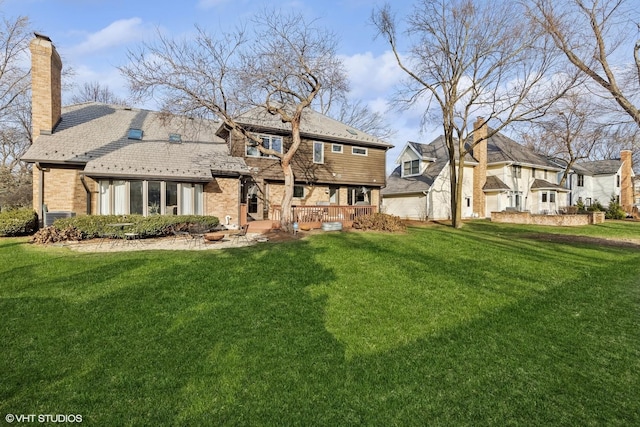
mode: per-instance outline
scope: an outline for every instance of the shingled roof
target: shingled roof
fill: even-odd
[[[159,112],[91,102],[63,108],[61,120],[52,134],[41,134],[21,159],[25,161],[84,166],[84,172],[89,176],[103,177],[112,176],[199,181],[210,181],[213,175],[236,175],[247,173],[248,169],[242,158],[229,156],[227,144],[214,134],[220,123],[209,120],[170,116]],[[129,129],[138,129],[142,131],[141,139],[129,139]]]
[[[426,167],[421,175],[406,177],[401,177],[401,171],[402,165],[398,166],[387,178],[386,187],[382,189],[383,196],[398,194],[420,193],[424,191],[428,191],[437,177],[448,164],[448,156],[444,138],[438,138],[430,144],[423,144],[412,142],[407,143],[411,146],[426,159],[435,159],[435,161],[426,163]]]
[[[300,132],[302,137],[345,143],[356,144],[366,146],[389,148],[394,146],[376,137],[351,127],[320,113],[310,109],[305,109],[303,113]],[[254,108],[236,117],[235,121],[239,124],[252,131],[259,132],[263,131],[278,132],[285,134],[289,134],[291,132],[289,123],[283,123],[279,116],[270,114],[261,108]]]
[[[613,175],[617,173],[620,169],[622,165],[622,161],[619,159],[611,159],[609,160],[601,160],[591,161],[576,163],[573,168],[575,171],[584,175]]]
[[[487,164],[498,163],[510,163],[523,164],[535,166],[541,166],[550,169],[562,170],[561,166],[545,156],[541,155],[530,149],[520,144],[501,133],[497,133],[487,139]]]

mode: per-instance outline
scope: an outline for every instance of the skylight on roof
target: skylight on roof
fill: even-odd
[[[131,128],[128,132],[128,138],[131,139],[138,140],[142,140],[143,135],[143,131],[140,129]]]
[[[170,133],[169,136],[169,141],[174,143],[178,143],[182,142],[181,135],[182,134],[174,133]]]
[[[350,134],[355,135],[357,135],[357,132],[355,130],[348,128],[347,129],[347,130]]]

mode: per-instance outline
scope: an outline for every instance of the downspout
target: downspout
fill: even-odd
[[[425,196],[425,209],[426,207],[425,216],[425,220],[429,219],[429,194],[430,190],[427,190],[422,192]]]
[[[87,196],[86,213],[87,215],[91,215],[91,211],[92,201],[91,192],[85,180],[85,176],[84,175],[80,175],[80,180],[86,192]]]
[[[36,161],[35,165],[39,172],[38,198],[39,202],[38,206],[37,213],[39,219],[40,227],[44,227],[44,214],[43,216],[44,208],[44,175],[45,169],[41,167],[40,163]]]

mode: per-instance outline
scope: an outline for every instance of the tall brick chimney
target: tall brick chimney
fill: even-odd
[[[487,141],[486,137],[488,133],[488,127],[483,118],[479,116],[474,124],[473,138],[474,146],[472,151],[473,157],[478,161],[478,165],[474,168],[473,183],[473,212],[481,218],[486,217],[486,206],[485,195],[483,189],[486,181],[487,161]],[[484,139],[478,143],[483,137]]]
[[[629,150],[621,150],[620,157],[622,162],[621,177],[620,199],[620,203],[625,212],[631,213],[634,205],[634,190],[632,172],[632,152]]]
[[[62,62],[50,38],[42,34],[34,33],[35,37],[30,43],[30,47],[32,62],[32,123],[34,140],[41,134],[51,134],[61,117],[61,78]]]

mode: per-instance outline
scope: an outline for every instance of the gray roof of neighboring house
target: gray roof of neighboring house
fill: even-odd
[[[622,161],[619,159],[614,159],[610,160],[599,160],[593,161],[581,162],[574,164],[573,169],[577,172],[581,174],[588,175],[613,175],[617,173],[622,165]]]
[[[483,187],[483,191],[487,192],[496,191],[506,190],[510,190],[510,187],[502,181],[502,180],[495,176],[487,176],[485,183]]]
[[[553,169],[561,169],[561,166],[545,156],[541,155],[500,133],[497,133],[487,139],[487,160],[488,164],[495,163],[511,163],[526,164],[545,167]]]
[[[433,158],[437,159],[444,158],[449,159],[449,153],[443,136],[439,136],[429,144],[424,144],[410,141],[407,143],[425,158]],[[465,162],[474,163],[476,161],[469,152],[465,156]],[[455,151],[457,157],[459,151],[456,144]]]
[[[416,193],[429,190],[435,179],[440,173],[448,162],[449,155],[443,135],[439,136],[429,144],[423,144],[409,141],[407,145],[412,148],[425,159],[438,159],[434,162],[430,163],[422,175],[403,178],[401,176],[401,166],[397,167],[387,179],[387,185],[382,191],[382,195],[394,195]],[[560,170],[561,166],[546,157],[538,154],[532,150],[519,144],[501,133],[498,133],[487,139],[487,163],[509,163],[524,164]],[[483,191],[490,191],[509,190],[508,186],[497,177],[488,176]],[[478,162],[468,153],[465,157],[465,162],[474,163]],[[473,140],[471,135],[469,140]]]
[[[303,113],[301,125],[301,136],[311,138],[316,138],[325,140],[385,148],[391,148],[393,145],[374,136],[368,134],[310,109],[305,109]],[[279,116],[270,114],[261,108],[254,108],[234,118],[236,122],[256,132],[274,130],[284,133],[290,133],[291,129],[289,123],[283,123]]]
[[[545,180],[541,179],[535,179],[531,186],[531,190],[553,190],[560,191],[569,192],[570,190],[558,184],[551,183]]]
[[[25,161],[84,166],[84,172],[90,176],[152,177],[157,178],[204,181],[212,179],[212,175],[236,175],[249,172],[243,159],[230,156],[226,143],[214,134],[220,123],[208,120],[171,116],[157,112],[91,102],[64,107],[61,120],[52,134],[41,134],[21,159]],[[144,132],[141,140],[128,138],[129,129],[140,129]],[[170,142],[170,134],[180,134],[181,142]]]
[[[386,186],[382,190],[382,195],[392,195],[418,193],[429,190],[438,176],[448,163],[448,156],[446,152],[446,146],[442,137],[429,144],[421,144],[413,142],[408,143],[421,153],[425,158],[435,158],[436,162],[428,162],[426,168],[421,175],[401,178],[401,171],[402,165],[398,166],[387,178]]]

